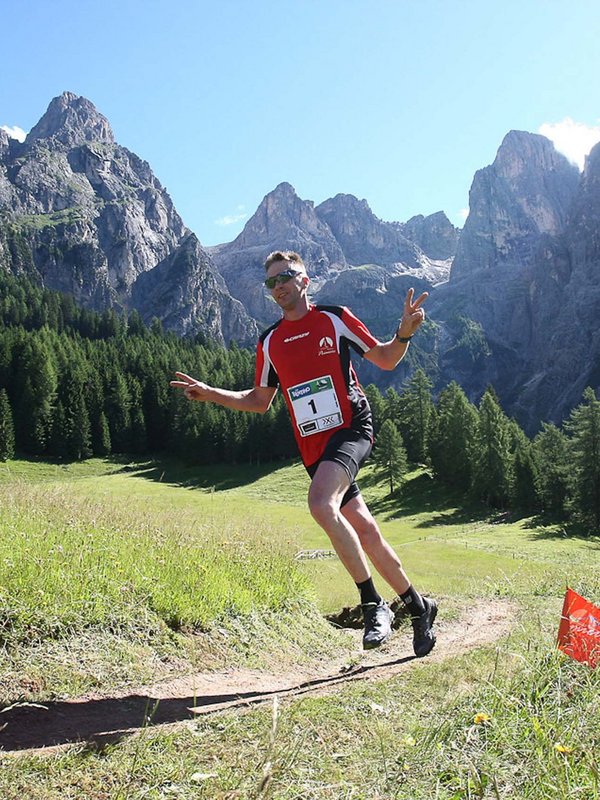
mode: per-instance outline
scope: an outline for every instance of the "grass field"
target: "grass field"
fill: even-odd
[[[567,538],[559,525],[542,526],[530,519],[493,518],[442,493],[425,472],[414,472],[399,497],[391,499],[368,468],[362,482],[363,492],[418,588],[441,599],[441,619],[453,620],[468,607],[500,597],[512,599],[520,610],[509,639],[438,664],[425,662],[393,680],[348,685],[331,696],[282,701],[275,714],[265,707],[204,717],[169,731],[153,728],[97,750],[81,744],[53,756],[0,756],[0,797],[5,798],[254,798],[396,798],[400,800],[483,798],[599,798],[600,693],[597,673],[556,653],[555,640],[565,583],[593,599],[600,600],[600,541]],[[301,466],[187,469],[175,462],[91,461],[73,466],[17,461],[0,466],[0,685],[3,703],[49,701],[97,690],[105,693],[193,671],[237,664],[267,670],[274,660],[281,666],[326,659],[348,651],[348,640],[325,622],[322,615],[356,603],[356,590],[335,558],[296,561],[299,550],[329,550],[329,543],[306,510],[307,477]]]

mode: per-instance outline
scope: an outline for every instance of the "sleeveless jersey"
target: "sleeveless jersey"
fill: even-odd
[[[351,428],[362,431],[372,441],[373,435],[371,411],[350,359],[350,347],[362,356],[379,343],[362,322],[345,307],[317,305],[311,305],[308,313],[297,321],[281,319],[262,334],[257,345],[255,385],[263,387],[281,387],[291,418],[297,444],[304,464],[310,466],[319,460],[332,433],[341,428]]]

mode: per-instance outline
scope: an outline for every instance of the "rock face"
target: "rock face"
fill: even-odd
[[[151,319],[155,308],[161,308],[163,325],[181,336],[193,335],[201,331],[208,339],[221,343],[234,341],[254,344],[259,333],[256,323],[248,317],[241,303],[230,296],[220,276],[215,275],[208,256],[194,234],[189,234],[175,251],[153,269],[140,275],[133,288],[132,303],[145,319]]]
[[[327,224],[341,247],[348,262],[353,265],[374,264],[385,266],[401,265],[410,269],[427,269],[432,260],[444,261],[453,259],[458,239],[458,232],[447,219],[443,212],[427,217],[414,217],[405,224],[382,221],[374,215],[366,200],[359,200],[351,195],[339,194],[316,207],[318,217]]]
[[[146,162],[115,142],[109,123],[88,100],[67,92],[51,102],[47,111],[21,144],[2,135],[0,142],[0,264],[16,271],[34,271],[48,287],[73,294],[79,304],[99,310],[107,307],[134,308],[142,296],[135,288],[138,279],[161,265],[160,275],[167,280],[165,264],[176,263],[177,249],[185,247],[184,259],[190,255],[188,239],[190,235],[165,191]],[[180,331],[187,328],[187,320],[193,318],[197,327],[222,342],[225,334],[214,326],[217,317],[226,328],[236,329],[237,323],[229,318],[230,302],[215,316],[213,304],[224,301],[226,294],[222,289],[211,301],[211,307],[182,310],[183,317],[179,320],[174,309],[165,310],[158,301],[154,306],[145,301],[139,309],[147,320],[157,316],[167,326]],[[212,283],[217,286],[220,280],[199,244],[196,249],[202,271],[212,274]],[[253,331],[253,324],[247,316],[241,330]],[[172,288],[173,297],[185,287],[174,284]],[[30,253],[28,258],[17,258],[14,253]],[[236,319],[244,312],[237,308],[234,315]],[[206,292],[196,296],[205,302]],[[179,273],[170,276],[175,282]]]
[[[515,406],[515,412],[533,424],[538,419],[561,420],[566,411],[578,403],[586,386],[592,386],[597,392],[600,387],[600,143],[589,153],[581,180],[568,214],[562,235],[539,254],[531,286],[534,321],[532,369]]]
[[[300,199],[290,184],[282,183],[266,196],[239,236],[233,242],[208,249],[214,262],[223,276],[232,295],[242,301],[253,317],[266,326],[279,317],[280,312],[263,288],[265,258],[273,250],[295,250],[302,255],[311,278],[314,299],[318,302],[340,302],[358,309],[368,306],[373,318],[380,313],[398,318],[397,291],[405,292],[405,284],[430,286],[448,279],[457,232],[443,215],[432,215],[436,222],[429,223],[430,218],[416,218],[410,230],[438,254],[447,254],[447,258],[435,260],[418,245],[405,236],[402,224],[378,220],[364,200],[341,194],[315,207],[312,202]],[[456,234],[453,245],[451,231]]]
[[[470,212],[461,235],[452,269],[451,279],[455,280],[466,274],[471,275],[475,272],[529,267],[536,261],[542,238],[558,236],[564,228],[568,212],[579,183],[579,171],[556,151],[550,141],[542,136],[512,130],[504,139],[493,164],[476,172],[470,192]]]
[[[461,381],[471,396],[478,396],[489,382],[494,385],[506,409],[532,432],[542,419],[560,421],[581,396],[581,388],[592,374],[593,350],[576,357],[581,336],[589,343],[594,325],[592,274],[598,279],[598,258],[589,242],[597,230],[589,215],[593,206],[594,160],[591,156],[582,181],[577,170],[542,136],[512,131],[505,138],[492,165],[476,173],[470,193],[470,213],[461,234],[449,281],[432,299],[431,313],[439,322],[449,346],[441,348],[439,365],[443,378]],[[586,319],[574,336],[574,312],[578,316],[573,296],[578,297]],[[478,339],[476,362],[463,343]],[[465,332],[466,320],[470,320],[469,336]]]
[[[282,183],[265,197],[238,237],[232,242],[209,249],[213,262],[221,273],[232,296],[242,301],[250,314],[264,325],[268,325],[280,316],[280,311],[264,287],[264,262],[268,254],[275,250],[293,250],[301,253],[310,275],[317,286],[346,267],[346,260],[339,244],[326,224],[320,220],[311,201],[300,200],[290,183]]]
[[[559,423],[579,400],[585,386],[600,387],[600,144],[589,154],[583,176],[543,137],[513,130],[504,138],[493,164],[476,172],[470,192],[470,214],[460,233],[442,212],[401,222],[386,222],[375,217],[366,201],[341,193],[319,205],[300,199],[291,185],[283,182],[267,195],[235,241],[205,249],[182,221],[148,164],[115,142],[109,123],[87,99],[66,93],[53,100],[44,116],[21,144],[0,131],[0,267],[35,274],[49,287],[71,293],[79,304],[93,308],[136,308],[147,322],[157,316],[167,328],[183,335],[200,333],[217,342],[254,346],[257,333],[281,315],[264,286],[263,262],[271,250],[292,249],[301,253],[307,265],[316,302],[346,304],[383,340],[391,336],[400,317],[407,288],[431,292],[427,305],[429,321],[400,369],[385,374],[363,365],[361,379],[399,388],[416,362],[425,365],[439,389],[456,379],[474,402],[491,382],[507,410],[532,433],[545,418]]]

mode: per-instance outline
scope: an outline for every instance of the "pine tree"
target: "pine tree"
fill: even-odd
[[[46,451],[52,430],[53,408],[57,386],[57,376],[55,362],[52,352],[39,334],[35,333],[29,335],[24,347],[22,357],[19,361],[16,378],[17,388],[17,407],[14,416],[17,446],[29,453],[41,455]]]
[[[538,480],[538,465],[535,451],[533,445],[515,421],[510,423],[510,435],[513,441],[512,448],[513,465],[511,489],[510,494],[512,506],[521,511],[536,511],[539,507],[537,488]]]
[[[378,388],[373,384],[369,384],[365,389],[365,393],[371,409],[373,420],[374,435],[377,436],[385,417],[386,405],[384,398]]]
[[[573,410],[566,426],[569,437],[568,451],[571,468],[571,491],[573,498],[573,511],[575,516],[592,527],[594,531],[600,531],[600,402],[589,386],[584,392],[582,404]]]
[[[400,416],[397,423],[403,439],[409,459],[414,462],[427,463],[429,459],[428,451],[430,428],[434,412],[434,407],[431,395],[432,383],[422,368],[418,368],[415,372],[408,384],[401,398],[400,405]]]
[[[437,406],[437,412],[430,436],[430,456],[434,474],[447,485],[467,491],[471,487],[473,451],[478,422],[477,410],[469,401],[461,387],[453,380],[440,394]]]
[[[131,400],[125,376],[115,368],[107,388],[104,407],[109,426],[112,448],[113,452],[120,453],[128,452],[131,444],[130,438],[131,430]]]
[[[58,387],[56,405],[54,410],[52,432],[48,450],[50,454],[69,461],[85,459],[92,455],[90,431],[90,420],[84,396],[84,390],[86,375],[83,361],[82,363],[74,352],[63,367]]]
[[[0,461],[4,462],[14,457],[15,449],[14,426],[12,412],[8,397],[5,389],[0,389]]]
[[[109,425],[105,413],[101,411],[98,418],[92,423],[91,428],[92,449],[94,454],[100,456],[108,456],[112,451]]]
[[[502,508],[507,505],[509,498],[512,465],[509,441],[508,421],[497,400],[494,392],[488,389],[484,394],[479,406],[478,421],[473,453],[472,489],[476,497],[493,507]]]
[[[390,495],[400,485],[407,470],[408,461],[406,451],[403,444],[402,437],[396,425],[389,418],[382,425],[373,454],[373,459],[383,477],[389,481]]]
[[[542,509],[550,513],[561,515],[565,513],[569,484],[569,470],[568,443],[566,435],[554,425],[549,423],[544,423],[541,430],[535,438],[533,443],[538,465],[537,482],[536,488]]]

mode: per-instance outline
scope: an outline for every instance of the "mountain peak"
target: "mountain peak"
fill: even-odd
[[[93,104],[85,98],[66,91],[51,101],[46,112],[30,132],[26,141],[30,142],[34,140],[52,138],[68,146],[80,144],[86,141],[102,142],[112,144],[114,140],[113,132],[107,119],[99,113]]]
[[[512,129],[504,138],[498,150],[493,166],[498,174],[508,178],[514,178],[522,173],[534,171],[540,168],[546,171],[557,169],[574,172],[576,168],[568,162],[567,158],[558,152],[551,141],[542,135]]]

